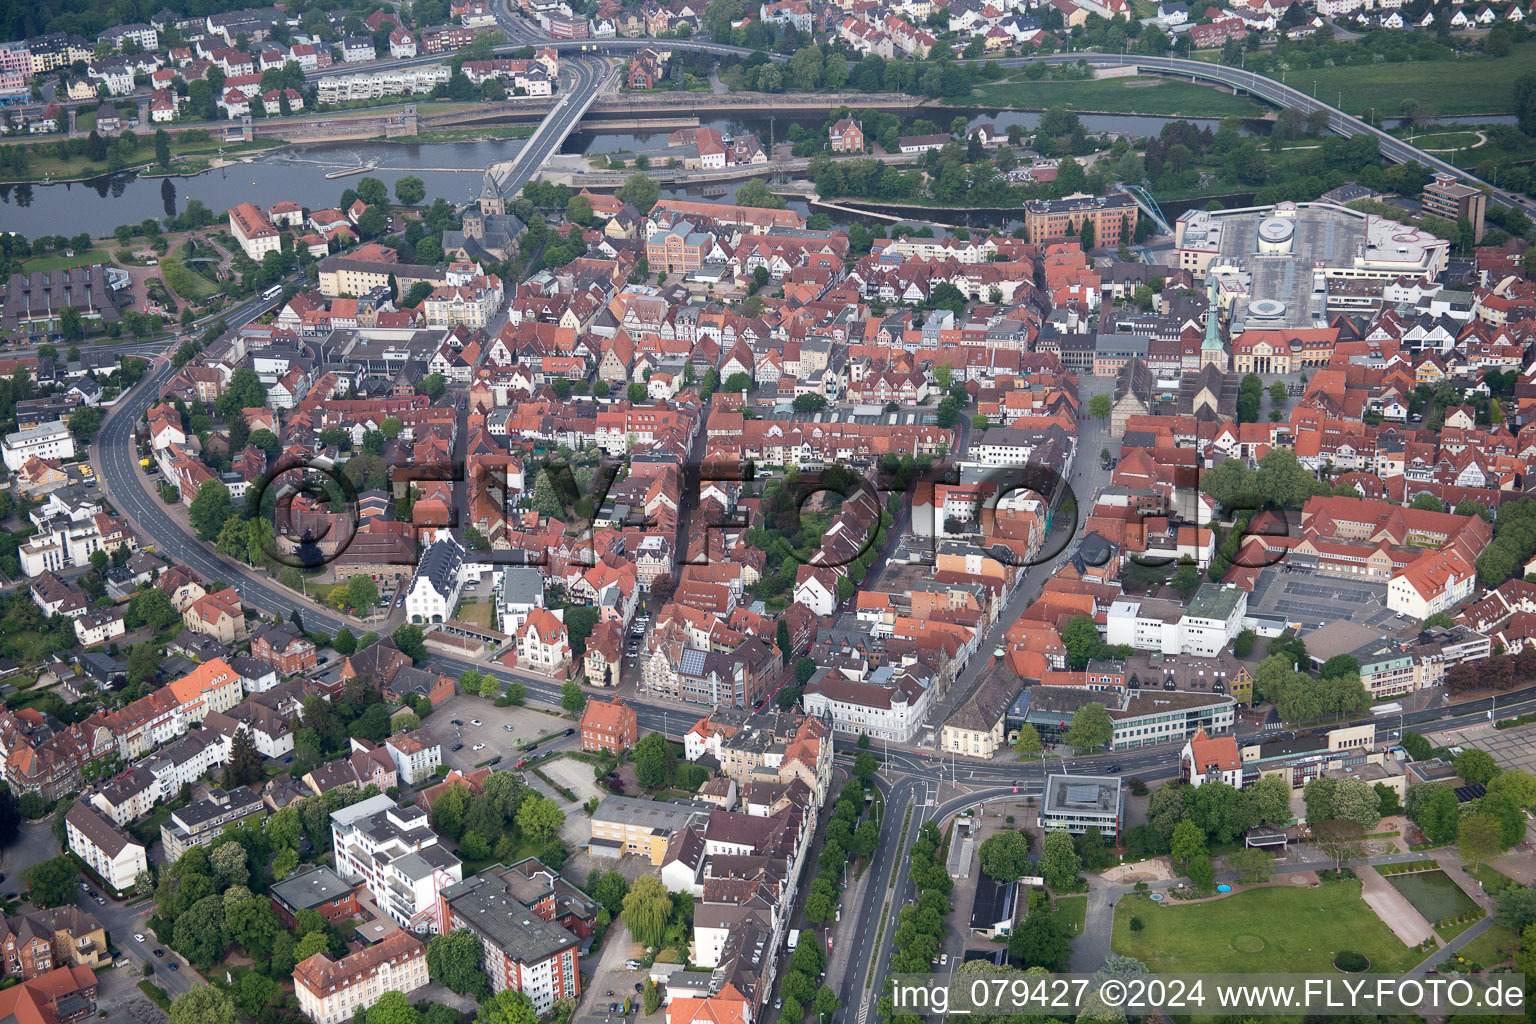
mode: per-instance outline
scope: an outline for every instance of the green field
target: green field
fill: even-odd
[[[28,273],[37,272],[48,272],[96,263],[112,263],[110,255],[105,249],[94,248],[81,252],[76,252],[74,256],[66,256],[63,252],[27,259],[23,264],[23,270]]]
[[[1134,77],[1073,81],[1030,81],[1021,77],[1011,81],[983,86],[978,91],[978,105],[1034,110],[1059,107],[1071,110],[1165,116],[1206,117],[1242,116],[1262,117],[1268,108],[1248,98],[1229,95],[1207,86],[1152,77]]]
[[[1336,104],[1342,100],[1343,109],[1358,116],[1370,107],[1386,118],[1400,115],[1404,101],[1411,100],[1425,104],[1439,114],[1507,113],[1513,111],[1513,80],[1536,65],[1536,41],[1516,44],[1508,57],[1499,58],[1472,58],[1456,61],[1387,63],[1314,69],[1300,68],[1284,75],[1288,85],[1310,92],[1315,80],[1317,99]]]
[[[1462,948],[1460,955],[1485,968],[1505,962],[1520,947],[1520,939],[1512,930],[1504,926],[1495,924],[1470,941]]]
[[[1157,972],[1236,973],[1332,972],[1332,959],[1339,951],[1356,950],[1370,959],[1373,972],[1390,973],[1403,970],[1421,958],[1417,951],[1408,949],[1360,898],[1360,883],[1351,881],[1304,888],[1277,885],[1249,890],[1211,901],[1182,905],[1175,901],[1161,907],[1140,894],[1125,897],[1116,905],[1112,941],[1113,952],[1137,958]],[[1131,917],[1138,917],[1144,925],[1138,933],[1130,928]]]
[[[1054,916],[1057,922],[1067,934],[1074,937],[1082,934],[1085,927],[1087,896],[1063,897],[1057,900],[1057,909]]]

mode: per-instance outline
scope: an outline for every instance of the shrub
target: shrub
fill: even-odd
[[[1139,932],[1143,930],[1144,924],[1142,920],[1138,917],[1133,916],[1129,922],[1129,927],[1132,932]]]
[[[1369,960],[1363,955],[1354,951],[1341,951],[1335,956],[1334,963],[1339,970],[1352,973],[1364,972],[1369,966]]]

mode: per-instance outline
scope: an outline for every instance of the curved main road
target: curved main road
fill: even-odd
[[[1367,133],[1377,136],[1382,155],[1395,162],[1415,161],[1434,171],[1449,173],[1475,187],[1488,191],[1491,198],[1502,205],[1536,211],[1536,202],[1518,193],[1498,189],[1467,171],[1416,147],[1296,88],[1263,75],[1210,62],[1182,58],[1107,54],[1084,52],[997,60],[1001,67],[1019,67],[1032,63],[1060,65],[1086,61],[1090,66],[1105,68],[1134,67],[1166,74],[1174,74],[1224,85],[1243,91],[1278,107],[1292,107],[1307,113],[1327,111],[1329,129],[1344,137]]]

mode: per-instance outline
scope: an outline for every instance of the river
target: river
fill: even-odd
[[[106,233],[116,225],[176,214],[193,198],[218,211],[248,200],[263,206],[287,199],[315,209],[335,204],[344,190],[355,186],[358,176],[326,180],[325,174],[338,168],[377,165],[372,174],[389,184],[408,173],[424,180],[428,195],[463,204],[478,195],[486,165],[513,157],[523,144],[520,139],[414,144],[376,142],[342,143],[289,147],[222,169],[186,178],[140,178],[131,174],[114,175],[83,183],[40,185],[0,185],[0,227],[34,237],[45,234]],[[562,151],[584,154],[624,152],[664,155],[667,149],[667,131],[651,133],[572,133]],[[787,138],[790,124],[796,121],[807,130],[819,130],[824,118],[753,118],[717,118],[702,122],[727,133],[754,132],[764,141]],[[1080,115],[1087,131],[1154,136],[1170,118],[1130,115]],[[972,125],[987,122],[1004,131],[1013,124],[1032,130],[1041,116],[1034,112],[972,109],[963,111]],[[957,111],[934,110],[925,114],[944,132]],[[1215,119],[1189,119],[1202,126],[1215,126]],[[804,202],[791,202],[792,207],[806,213]],[[1481,120],[1494,122],[1506,119],[1490,116]]]

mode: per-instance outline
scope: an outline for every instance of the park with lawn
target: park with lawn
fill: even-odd
[[[1141,960],[1154,972],[1213,973],[1332,972],[1336,955],[1349,950],[1368,958],[1371,972],[1398,973],[1423,959],[1424,954],[1400,941],[1361,898],[1361,884],[1354,879],[1303,886],[1282,883],[1239,891],[1216,899],[1196,902],[1164,901],[1160,904],[1140,893],[1121,898],[1114,911],[1112,951]]]

